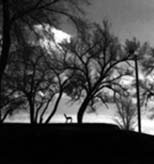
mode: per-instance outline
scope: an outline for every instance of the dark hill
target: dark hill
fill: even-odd
[[[8,163],[15,164],[21,163],[22,164],[40,163],[43,164],[54,163],[52,164],[63,163],[73,164],[88,163],[95,163],[93,164],[102,163],[135,163],[154,163],[154,137],[149,135],[143,134],[139,134],[135,132],[122,131],[118,127],[114,125],[102,124],[57,124],[41,125],[19,124],[4,124],[0,126],[0,160],[2,164]]]

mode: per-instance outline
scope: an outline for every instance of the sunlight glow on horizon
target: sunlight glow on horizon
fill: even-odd
[[[113,116],[109,116],[101,114],[102,115],[93,114],[93,113],[91,114],[85,114],[84,117],[83,122],[86,123],[104,123],[115,124],[116,126],[116,121],[115,123]],[[151,120],[147,118],[143,118],[142,121],[142,132],[147,134],[154,135],[154,128],[153,123],[154,125],[154,120]],[[23,114],[21,118],[21,115],[20,114],[16,115],[16,117],[8,119],[7,117],[6,122],[15,122],[30,123],[29,120],[29,115],[27,114]],[[63,114],[59,114],[55,116],[52,119],[50,123],[65,123],[65,116],[64,118]],[[73,123],[77,123],[76,119],[76,115],[74,114],[68,114],[69,117],[70,115],[73,119]],[[135,131],[138,131],[138,129],[136,125]]]

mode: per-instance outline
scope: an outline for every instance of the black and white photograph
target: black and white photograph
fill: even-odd
[[[154,163],[154,0],[0,0],[0,164],[94,164],[150,164]]]

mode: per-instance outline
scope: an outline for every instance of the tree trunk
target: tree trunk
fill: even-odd
[[[30,109],[29,107],[30,111],[29,110],[30,114],[30,122],[31,124],[35,124],[36,122],[35,123],[34,112],[34,105],[31,98],[32,97],[28,97],[29,105]]]
[[[90,100],[90,96],[87,96],[79,109],[77,116],[77,121],[80,125],[81,124],[83,120],[83,116],[86,109]]]
[[[57,100],[55,104],[54,108],[52,112],[49,116],[45,122],[46,124],[49,123],[49,122],[54,115],[57,110],[59,103],[61,99],[62,95],[63,92],[60,92]]]

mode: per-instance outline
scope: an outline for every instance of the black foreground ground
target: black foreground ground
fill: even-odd
[[[70,164],[91,163],[96,164],[107,163],[120,163],[127,164],[146,163],[144,164],[154,163],[154,137],[149,135],[143,134],[139,134],[134,132],[122,131],[117,127],[113,125],[103,124],[84,124],[80,125],[76,124],[59,124],[41,125],[19,124],[4,124],[0,126],[0,164],[19,164],[50,164],[61,164],[65,163]]]

